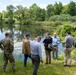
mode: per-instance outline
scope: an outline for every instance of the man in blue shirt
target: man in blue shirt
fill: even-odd
[[[39,43],[41,39],[41,37],[39,35],[34,41],[30,41],[31,54],[31,56],[34,68],[33,75],[37,75],[37,71],[39,67],[40,61],[43,63],[42,56],[42,51],[41,44]]]
[[[53,41],[52,45],[53,45],[55,49],[53,50],[52,54],[53,60],[55,58],[55,54],[54,54],[56,51],[56,59],[58,59],[58,45],[60,42],[60,40],[56,33],[57,32],[54,32],[54,36],[52,37]]]

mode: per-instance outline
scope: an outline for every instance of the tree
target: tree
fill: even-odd
[[[76,3],[72,1],[68,4],[68,13],[72,16],[76,15]]]
[[[49,4],[46,8],[46,19],[48,20],[54,13],[54,8],[52,4]]]
[[[0,13],[0,28],[1,32],[3,32],[4,22],[3,15],[4,14]]]
[[[29,10],[30,14],[30,19],[31,17],[33,21],[42,21],[46,19],[44,19],[45,17],[45,11],[46,10],[42,9],[35,4],[33,4],[30,8]]]
[[[59,3],[55,2],[54,7],[54,14],[56,15],[60,15],[62,11],[63,7],[62,3],[60,1]]]
[[[8,5],[10,6],[7,6],[6,10],[7,8],[7,12],[5,20],[6,20],[5,23],[10,31],[11,31],[11,37],[13,40],[14,34],[14,30],[13,32],[15,20],[13,19],[14,9],[15,9],[13,5]]]

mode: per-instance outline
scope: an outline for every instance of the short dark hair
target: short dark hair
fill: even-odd
[[[50,35],[50,33],[48,32],[45,34]]]
[[[71,34],[71,32],[69,31],[67,31],[67,34]]]
[[[9,33],[7,32],[6,31],[5,36],[9,36]]]

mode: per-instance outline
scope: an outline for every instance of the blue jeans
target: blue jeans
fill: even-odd
[[[28,57],[31,59],[31,55],[24,54],[24,66],[26,66]]]

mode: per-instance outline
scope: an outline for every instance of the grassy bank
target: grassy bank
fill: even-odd
[[[55,61],[57,60],[52,60],[52,64],[45,65],[47,64],[42,65],[42,63],[41,63],[38,71],[38,75],[76,75],[76,66],[73,62],[72,65],[72,67],[63,67],[63,60],[59,60]],[[8,65],[5,73],[2,72],[2,69],[3,61],[1,57],[0,66],[0,75],[32,75],[33,69],[32,63],[28,61],[28,63],[26,67],[23,66],[23,61],[16,61],[16,72],[14,73],[12,72],[10,62]]]

